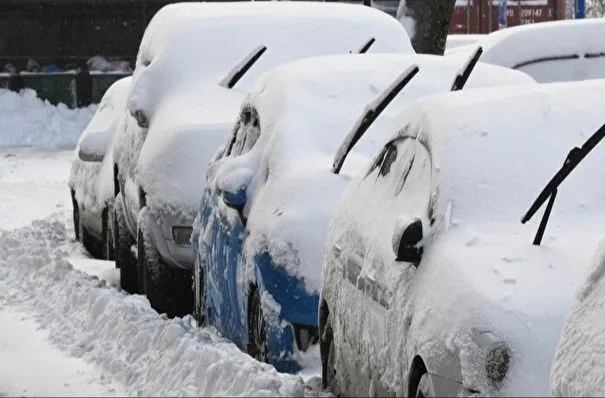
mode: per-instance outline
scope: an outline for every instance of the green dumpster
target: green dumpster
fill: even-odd
[[[130,73],[120,72],[103,72],[91,71],[90,74],[92,82],[92,92],[91,103],[100,103],[103,96],[109,87],[115,82],[125,77],[130,76]]]
[[[75,81],[76,71],[71,71],[67,72],[50,72],[46,73],[20,72],[24,87],[31,88],[37,92],[37,96],[43,100],[47,100],[55,106],[59,103],[63,103],[69,107],[72,108],[77,106],[76,99],[76,92]]]

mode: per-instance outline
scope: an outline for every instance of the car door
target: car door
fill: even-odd
[[[217,312],[219,329],[241,347],[245,347],[248,339],[247,324],[247,293],[241,290],[248,288],[241,285],[243,264],[243,247],[246,234],[245,221],[243,215],[225,205],[220,198],[216,198],[216,210],[219,221],[214,232],[214,239],[212,251],[216,254],[214,264],[210,267],[211,277],[214,282],[213,286],[208,285],[214,298]],[[225,152],[225,157],[236,157],[241,156],[251,150],[260,134],[259,118],[255,110],[251,107],[244,107],[240,115],[239,127]]]

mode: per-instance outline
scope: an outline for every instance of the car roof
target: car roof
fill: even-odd
[[[304,140],[309,150],[318,151],[333,159],[336,151],[359,117],[367,104],[383,92],[397,76],[414,64],[419,66],[420,72],[386,109],[353,150],[352,157],[359,155],[366,160],[388,136],[390,127],[396,116],[406,105],[423,96],[449,90],[456,74],[461,67],[460,63],[440,56],[391,54],[368,54],[362,55],[349,54],[309,58],[280,66],[259,78],[247,99],[259,112],[261,129],[286,134],[289,140]],[[469,80],[468,87],[482,87],[500,84],[535,84],[534,80],[522,73],[505,68],[479,63]],[[298,156],[308,156],[302,150],[305,146],[297,145],[292,147],[292,153],[284,157],[295,163]]]
[[[173,69],[181,73],[195,72],[197,76],[207,76],[217,83],[234,66],[259,45],[267,45],[267,51],[247,74],[245,78],[250,84],[256,74],[288,61],[302,57],[355,51],[371,37],[377,39],[368,52],[414,52],[405,30],[395,19],[380,11],[360,5],[316,2],[297,2],[273,2],[181,3],[166,5],[154,16],[143,36],[137,59],[137,68],[141,63],[152,62],[163,55],[178,60]]]
[[[560,168],[568,153],[573,147],[582,145],[605,121],[601,106],[605,98],[605,79],[573,83],[554,83],[520,87],[494,87],[437,95],[414,103],[399,116],[396,124],[398,131],[393,137],[415,136],[430,150],[434,168],[434,186],[438,186],[443,200],[456,203],[458,216],[462,218],[483,217],[489,213],[492,220],[500,218],[510,221],[518,221],[545,185]],[[558,218],[584,207],[590,212],[605,204],[605,184],[595,184],[594,180],[605,167],[605,145],[601,144],[592,151],[565,182],[556,204]]]

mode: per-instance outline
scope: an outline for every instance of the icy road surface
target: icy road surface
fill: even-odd
[[[86,254],[79,244],[74,242],[70,198],[66,182],[73,151],[48,152],[23,149],[1,149],[0,154],[0,395],[69,396],[159,395],[168,396],[318,396],[320,383],[316,369],[306,370],[305,376],[280,374],[271,366],[257,362],[217,334],[214,329],[199,329],[191,317],[169,320],[153,311],[145,297],[125,294],[115,287],[119,284],[118,275],[111,263],[87,259]]]

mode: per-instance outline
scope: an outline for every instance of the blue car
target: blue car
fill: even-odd
[[[324,240],[334,205],[353,173],[368,160],[375,149],[374,140],[366,140],[358,146],[347,169],[337,176],[330,172],[332,160],[340,144],[368,104],[414,63],[414,58],[405,55],[351,54],[306,59],[283,65],[261,77],[245,100],[233,132],[211,161],[192,240],[196,254],[194,270],[195,300],[195,315],[201,322],[213,326],[253,357],[274,365],[279,372],[297,372],[304,359],[315,356],[319,362],[318,337],[318,311]],[[393,103],[375,124],[377,131],[384,131],[401,107]]]

